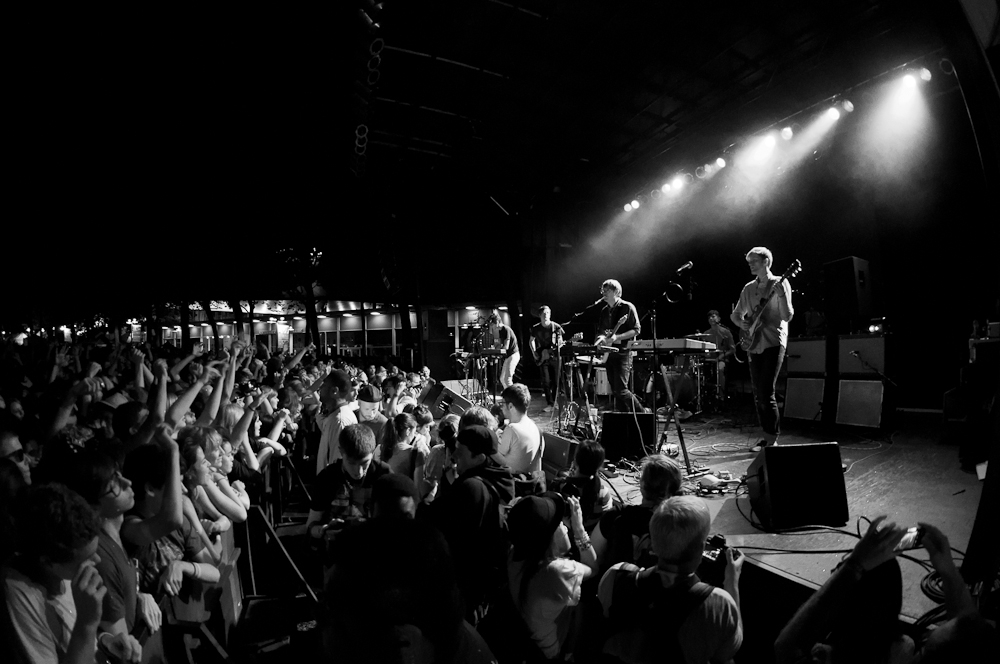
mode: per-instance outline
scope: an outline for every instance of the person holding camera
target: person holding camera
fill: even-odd
[[[373,510],[371,499],[372,490],[377,479],[392,472],[387,464],[373,460],[376,443],[372,430],[361,424],[351,424],[341,431],[338,443],[340,458],[325,468],[316,478],[307,523],[307,533],[313,538],[319,540],[325,537],[327,532],[341,529],[345,523],[370,518]]]
[[[997,641],[996,631],[982,619],[964,581],[954,563],[948,538],[933,525],[923,523],[909,532],[880,516],[873,520],[865,534],[841,564],[837,566],[826,583],[803,604],[781,632],[774,645],[777,664],[805,661],[820,662],[839,661],[916,662],[961,662],[986,661],[996,651]],[[913,640],[899,629],[898,617],[902,602],[902,578],[896,557],[901,551],[921,546],[927,550],[931,563],[941,579],[947,620],[928,633],[918,652]]]
[[[610,621],[611,635],[605,643],[603,652],[623,662],[637,663],[656,662],[723,662],[731,660],[742,645],[743,629],[739,606],[738,584],[743,558],[736,549],[725,548],[726,566],[724,588],[718,588],[702,582],[695,573],[702,561],[705,543],[709,533],[711,518],[707,504],[703,499],[693,496],[676,496],[661,502],[654,511],[649,527],[656,564],[643,569],[628,563],[617,563],[601,579],[598,594],[605,616]]]

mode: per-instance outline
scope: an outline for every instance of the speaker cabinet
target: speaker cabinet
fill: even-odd
[[[651,413],[615,413],[609,412],[604,414],[602,428],[601,443],[605,450],[607,460],[617,461],[623,458],[636,459],[646,456],[648,449],[653,449],[656,444],[656,424],[655,415]]]
[[[840,337],[838,352],[839,371],[840,375],[853,374],[876,376],[880,373],[885,373],[886,343],[886,338],[867,335],[851,335]]]
[[[808,525],[842,526],[847,523],[849,516],[839,446],[836,442],[764,447],[747,470],[747,486],[753,513],[766,530],[780,530]]]
[[[472,402],[446,387],[441,383],[437,383],[422,391],[418,403],[427,406],[435,419],[439,419],[448,414],[462,415],[472,406]]]
[[[553,476],[564,470],[568,470],[575,459],[576,452],[579,445],[577,441],[565,438],[549,433],[543,433],[544,444],[542,461],[544,469]]]
[[[824,374],[826,370],[826,363],[827,343],[825,338],[788,339],[785,356],[788,375],[805,374]]]
[[[787,381],[783,417],[786,418],[818,421],[822,412],[825,389],[825,379],[819,378],[801,378],[789,377]]]
[[[881,426],[884,387],[881,381],[847,380],[840,380],[839,385],[839,394],[836,420],[837,424],[876,428]]]

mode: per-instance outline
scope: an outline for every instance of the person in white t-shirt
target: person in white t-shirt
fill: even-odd
[[[322,408],[315,418],[322,432],[316,459],[316,476],[327,466],[340,458],[339,441],[340,432],[347,426],[358,423],[357,417],[350,407],[351,395],[354,388],[350,378],[346,372],[339,370],[334,370],[325,379],[320,390]]]
[[[541,433],[532,419],[527,416],[528,405],[532,399],[526,385],[515,383],[504,389],[501,394],[503,414],[509,422],[500,439],[499,453],[513,474],[530,473],[542,470],[541,462],[544,449]]]

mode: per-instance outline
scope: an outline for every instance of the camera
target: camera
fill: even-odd
[[[924,534],[924,530],[918,526],[909,528],[895,548],[896,551],[904,551],[919,548],[921,547]]]
[[[724,535],[715,533],[706,540],[702,561],[697,571],[698,577],[704,582],[721,588],[724,582],[726,563],[725,551],[729,548]],[[741,554],[738,550],[734,550],[734,558],[738,558]]]

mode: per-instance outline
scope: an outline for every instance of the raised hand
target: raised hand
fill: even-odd
[[[197,343],[192,346],[192,355],[196,358],[201,357],[204,353],[204,344],[200,342]]]
[[[67,352],[68,349],[62,348],[56,351],[54,361],[56,366],[63,368],[68,366],[70,362]]]
[[[97,378],[88,377],[75,383],[69,392],[75,397],[89,396],[96,397],[102,393],[103,389],[103,383]]]
[[[167,379],[169,375],[169,366],[165,359],[157,359],[153,365],[153,373],[156,378],[161,379]]]
[[[865,534],[848,557],[864,570],[868,571],[893,558],[898,552],[894,549],[907,530],[897,526],[894,522],[884,523],[886,516],[882,515],[873,520]]]
[[[921,522],[918,522],[918,526],[922,528],[924,532],[923,537],[923,547],[927,550],[932,563],[937,567],[934,561],[942,561],[946,560],[951,562],[951,553],[950,542],[943,532],[933,525]]]
[[[101,364],[96,362],[92,362],[88,365],[87,376],[89,378],[95,378],[102,368]]]
[[[129,359],[132,361],[133,365],[137,366],[143,363],[145,359],[145,355],[142,351],[137,348],[132,348],[129,353]]]
[[[89,561],[81,566],[73,580],[71,586],[74,601],[77,613],[77,621],[87,625],[96,626],[100,621],[102,613],[102,603],[107,590],[104,585],[100,575],[93,563]]]

